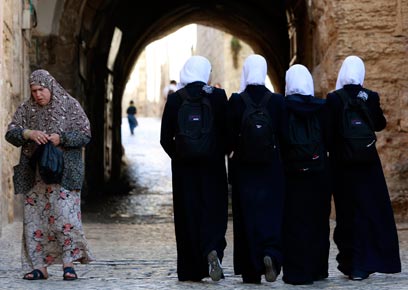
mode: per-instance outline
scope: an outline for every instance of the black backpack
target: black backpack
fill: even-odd
[[[186,159],[203,158],[207,158],[214,154],[215,148],[215,138],[213,114],[210,102],[206,94],[202,89],[197,96],[190,96],[185,88],[183,88],[177,91],[182,98],[182,103],[178,111],[177,124],[178,122],[178,131],[175,137],[176,151],[179,157]]]
[[[323,140],[323,135],[319,120],[315,113],[308,115],[300,115],[290,110],[288,116],[288,134],[284,150],[283,157],[285,161],[285,169],[289,172],[316,172],[325,169],[326,152]],[[326,100],[311,98],[311,102],[321,103]],[[291,96],[286,97],[290,98]]]
[[[250,97],[246,92],[242,92],[241,95],[246,107],[242,117],[240,136],[239,155],[240,160],[245,163],[260,164],[266,164],[272,161],[276,153],[277,147],[271,118],[267,109],[266,106],[271,97],[271,93],[267,91],[259,103],[259,104],[254,103]]]
[[[364,101],[359,98],[351,98],[343,88],[334,92],[340,97],[343,104],[343,108],[341,125],[341,129],[343,140],[337,157],[340,161],[350,163],[368,163],[372,162],[377,154],[376,145],[376,136],[372,119],[371,119],[369,111]]]

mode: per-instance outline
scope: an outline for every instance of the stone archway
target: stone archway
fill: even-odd
[[[284,86],[284,73],[291,63],[304,63],[312,72],[315,82],[316,95],[324,97],[334,86],[340,62],[346,55],[356,54],[365,58],[367,73],[366,82],[372,89],[377,90],[385,101],[384,108],[389,118],[388,130],[379,136],[379,151],[384,163],[392,198],[398,207],[407,209],[406,191],[408,186],[406,176],[407,161],[403,157],[408,153],[407,140],[408,124],[404,110],[407,106],[405,101],[408,95],[408,82],[403,74],[408,68],[408,61],[406,56],[407,24],[403,17],[407,14],[408,0],[397,0],[391,4],[384,1],[370,5],[349,0],[339,3],[327,0],[317,1],[295,0],[273,2],[264,0],[250,1],[174,1],[170,2],[150,1],[144,3],[145,9],[140,9],[140,2],[129,0],[73,0],[64,2],[60,17],[54,18],[59,27],[57,34],[43,35],[33,33],[34,48],[43,48],[43,58],[38,59],[33,49],[31,64],[45,67],[60,77],[65,86],[83,102],[93,125],[93,141],[86,153],[87,169],[87,183],[95,194],[105,182],[117,180],[120,174],[121,150],[120,130],[121,98],[125,83],[133,64],[145,45],[189,23],[197,23],[211,26],[235,35],[247,42],[256,52],[264,55],[268,59],[269,76],[281,93]],[[106,65],[111,41],[115,26],[122,31],[122,41],[113,69],[108,69]]]
[[[59,38],[69,38],[61,34],[73,34],[66,28],[74,26],[78,32],[76,37],[79,60],[79,65],[70,67],[75,68],[83,79],[75,87],[80,89],[79,94],[86,95],[84,103],[93,125],[93,141],[87,153],[87,163],[92,165],[92,171],[88,170],[87,181],[92,188],[100,184],[100,180],[113,181],[118,180],[121,166],[121,142],[120,138],[121,98],[128,76],[136,59],[147,44],[189,23],[195,23],[212,26],[235,35],[250,44],[256,52],[265,55],[270,69],[268,73],[278,90],[282,90],[284,83],[284,73],[288,66],[290,54],[286,15],[286,7],[280,2],[272,5],[262,1],[255,3],[248,1],[225,1],[221,4],[216,1],[210,4],[206,1],[191,3],[189,1],[167,4],[160,3],[161,9],[157,9],[155,3],[149,3],[150,9],[139,10],[139,5],[133,1],[88,1],[82,4],[77,0],[66,4],[61,19],[72,19],[68,17],[75,11],[81,16],[79,23],[66,23],[61,25]],[[122,41],[116,58],[115,65],[111,70],[106,65],[112,36],[115,28],[119,28],[122,33]],[[106,126],[112,130],[106,131]]]
[[[133,2],[112,3],[108,11],[113,11],[110,17],[111,21],[101,21],[105,29],[100,29],[99,38],[100,43],[86,53],[96,58],[88,67],[99,68],[89,73],[96,75],[105,72],[105,76],[95,80],[97,83],[91,87],[103,88],[102,83],[106,84],[107,75],[112,75],[113,84],[112,111],[112,128],[120,128],[121,116],[120,102],[126,80],[137,57],[147,44],[188,23],[195,23],[211,26],[233,34],[250,44],[256,52],[264,55],[268,59],[269,75],[279,92],[283,90],[284,84],[284,74],[289,64],[289,58],[299,62],[301,58],[306,58],[303,50],[293,51],[291,56],[287,25],[286,7],[281,3],[270,5],[263,2],[256,4],[246,1],[232,1],[221,4],[213,3],[193,3],[188,2],[164,7],[162,15],[155,9],[151,19],[147,16],[138,18],[134,13],[137,9],[137,5]],[[106,139],[106,134],[103,141],[108,142],[103,151],[99,150],[92,151],[102,153],[105,160],[107,152],[111,152],[111,167],[109,168],[104,164],[105,177],[107,174],[111,181],[118,181],[121,163],[121,148],[120,131],[116,129],[111,132],[112,141]],[[108,71],[100,65],[106,63],[107,50],[101,50],[101,46],[107,48],[108,36],[116,26],[122,31],[122,40],[113,71]],[[291,9],[293,15],[303,21],[291,23],[294,31],[301,26],[303,31],[308,27],[303,20],[307,14],[303,9]],[[292,37],[292,45],[302,48],[311,46],[309,45],[294,45],[300,40]],[[133,19],[140,19],[136,24]],[[85,38],[82,42],[89,43]],[[298,6],[303,1],[297,1]],[[101,95],[102,91],[96,94]]]

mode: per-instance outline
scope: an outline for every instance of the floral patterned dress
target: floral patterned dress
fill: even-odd
[[[88,263],[94,259],[83,231],[81,219],[80,196],[80,191],[76,190],[71,191],[64,188],[57,184],[45,184],[37,173],[37,176],[34,187],[25,195],[24,204],[23,234],[22,253],[22,266],[26,270],[49,266],[52,264],[70,263],[77,261],[84,263]]]

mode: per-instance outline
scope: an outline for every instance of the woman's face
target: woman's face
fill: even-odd
[[[47,105],[50,101],[51,97],[51,92],[46,88],[39,85],[31,85],[31,93],[35,101],[38,105],[43,106]]]

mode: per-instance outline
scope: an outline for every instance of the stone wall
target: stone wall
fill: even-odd
[[[313,72],[317,94],[323,96],[334,89],[338,71],[344,58],[349,55],[358,55],[365,61],[366,73],[364,86],[378,92],[383,110],[388,122],[386,129],[379,133],[378,149],[383,165],[397,219],[404,219],[408,217],[408,157],[408,80],[406,76],[408,69],[408,0],[376,1],[365,0],[356,2],[352,0],[334,1],[325,0],[321,1],[314,1],[311,10],[313,20],[316,24],[314,34],[314,56],[315,66]]]
[[[22,28],[22,16],[23,10],[22,1],[6,0],[2,0],[0,4],[0,93],[2,97],[0,108],[0,146],[1,150],[0,161],[0,170],[1,174],[0,185],[0,235],[1,233],[1,225],[12,222],[15,216],[14,199],[14,191],[12,183],[12,167],[18,163],[19,150],[5,141],[4,136],[8,125],[14,112],[18,106],[28,94],[28,63],[28,48],[30,35],[30,31]]]
[[[238,52],[236,66],[234,65],[233,56],[231,50],[231,41],[234,36],[230,34],[214,28],[200,25],[197,25],[197,41],[196,54],[204,56],[208,58],[212,64],[211,83],[213,85],[219,82],[225,90],[228,97],[234,92],[239,91],[241,74],[243,63],[246,57],[254,52],[250,46],[241,40],[239,40],[241,48]]]

